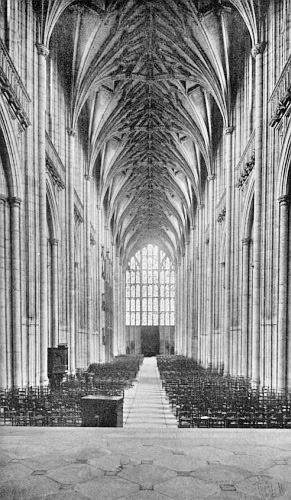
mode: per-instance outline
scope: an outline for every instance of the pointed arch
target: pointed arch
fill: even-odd
[[[23,189],[25,185],[21,171],[18,141],[15,130],[11,122],[11,117],[8,113],[6,106],[0,94],[0,148],[4,170],[7,181],[9,196],[16,198],[23,199],[24,195]]]
[[[249,238],[251,235],[252,227],[252,223],[254,200],[254,183],[255,181],[253,172],[249,180],[247,191],[245,197],[242,216],[241,225],[242,230],[241,235],[242,239],[245,238]]]
[[[283,144],[278,168],[277,187],[277,198],[288,195],[290,187],[290,178],[291,156],[291,123],[290,123],[287,131],[285,137]]]
[[[47,178],[47,212],[48,224],[50,228],[50,236],[55,239],[59,239],[60,235],[60,227],[59,212],[57,203],[52,184],[49,178]]]

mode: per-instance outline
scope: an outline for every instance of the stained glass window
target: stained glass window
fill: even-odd
[[[175,324],[175,273],[173,265],[168,256],[160,249],[154,245],[149,245],[140,251],[132,258],[128,264],[126,274],[126,325],[137,326],[163,325],[168,326]]]

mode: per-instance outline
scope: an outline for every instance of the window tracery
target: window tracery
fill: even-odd
[[[173,265],[168,256],[160,249],[156,245],[149,244],[133,256],[128,263],[126,274],[126,326],[171,326],[175,324],[175,273]]]

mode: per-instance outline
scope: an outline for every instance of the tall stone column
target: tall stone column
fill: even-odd
[[[225,261],[220,263],[220,303],[222,312],[219,324],[220,328],[219,327],[218,350],[218,366],[221,371],[222,367],[224,372],[224,336],[225,324],[224,326],[225,318],[225,314],[223,313],[225,310]]]
[[[232,302],[232,293],[231,295],[232,288],[231,273],[232,251],[232,209],[233,187],[233,176],[232,153],[232,135],[234,128],[228,126],[225,130],[226,139],[225,144],[226,186],[226,204],[225,227],[225,307],[224,330],[223,348],[224,350],[224,373],[227,374],[230,372],[230,332],[231,324]]]
[[[193,326],[192,349],[192,355],[195,360],[198,361],[198,341],[199,309],[198,307],[199,293],[199,247],[197,246],[198,236],[198,232],[196,229],[198,225],[194,227],[193,238],[195,234],[195,238],[193,244]]]
[[[187,347],[188,325],[187,319],[188,287],[188,263],[189,245],[189,241],[187,241],[185,251],[183,258],[183,284],[182,291],[183,289],[182,301],[182,305],[181,303],[182,309],[182,355],[185,356],[187,355]]]
[[[288,243],[289,217],[289,200],[287,196],[283,196],[279,198],[279,228],[280,232],[279,241],[279,277],[278,300],[278,373],[277,388],[279,392],[283,392],[287,389],[286,385],[287,347],[287,315],[288,293],[288,253],[289,247]]]
[[[102,291],[101,287],[102,277],[102,266],[101,255],[102,237],[101,230],[102,226],[101,211],[101,207],[97,205],[97,230],[96,234],[97,240],[97,278],[96,282],[97,304],[97,312],[96,316],[99,334],[98,354],[98,358],[99,364],[102,360],[102,315],[101,311],[102,297]]]
[[[42,44],[36,44],[38,55],[38,156],[39,178],[39,234],[40,256],[40,385],[45,387],[48,383],[47,366],[48,330],[48,313],[47,309],[48,305],[47,288],[48,290],[47,267],[47,217],[46,206],[47,202],[46,197],[46,162],[45,141],[46,119],[46,59],[49,53],[47,47]]]
[[[75,374],[76,364],[76,354],[75,321],[75,226],[74,203],[74,177],[75,155],[75,130],[68,127],[67,131],[69,138],[69,149],[68,172],[67,191],[68,189],[68,251],[69,271],[68,275],[69,297],[69,319],[68,323],[69,331],[69,370],[71,374]]]
[[[74,327],[75,337],[75,345],[74,349],[75,357],[75,364],[74,371],[72,370],[73,374],[77,367],[81,367],[85,359],[86,354],[86,345],[84,348],[83,341],[83,336],[80,332],[80,317],[79,319],[80,314],[80,310],[79,306],[80,302],[80,269],[79,262],[76,261],[74,264],[74,289],[75,287],[74,296],[75,303],[74,308],[75,313],[74,316],[74,321],[75,329]]]
[[[197,350],[197,357],[198,363],[202,363],[203,359],[202,358],[202,348],[203,350],[202,336],[204,332],[202,331],[203,327],[203,298],[202,294],[203,276],[203,264],[202,255],[203,251],[202,247],[203,243],[203,216],[202,212],[205,205],[201,205],[197,206],[198,212],[198,250],[199,254],[198,269],[198,289],[197,306],[198,323],[197,321],[198,327],[198,336],[197,343],[198,341]]]
[[[59,297],[58,274],[58,240],[54,238],[51,241],[51,255],[52,277],[52,346],[55,347],[58,345],[59,335]]]
[[[122,351],[124,355],[126,351],[126,307],[125,292],[126,274],[125,269],[121,268],[121,281],[122,285],[121,292],[121,297],[122,317]]]
[[[207,332],[207,365],[212,366],[214,361],[213,356],[213,341],[214,319],[214,295],[213,291],[214,285],[214,247],[213,249],[215,235],[214,234],[214,183],[215,175],[208,176],[209,196],[209,211],[208,209],[209,217],[209,253],[207,275],[208,273],[207,300],[207,315],[208,319]]]
[[[121,300],[122,302],[122,296],[126,297],[124,292],[122,295],[122,287],[123,285],[122,280],[122,276],[120,260],[119,253],[117,256],[117,261],[118,263],[116,271],[117,275],[117,281],[116,285],[117,295],[117,305],[116,309],[117,313],[117,318],[118,340],[118,344],[117,348],[118,350],[118,354],[122,354],[124,353],[123,348],[123,327],[122,323],[123,323],[122,305]]]
[[[22,387],[22,372],[21,353],[22,349],[21,326],[21,271],[20,248],[20,210],[21,200],[15,197],[10,199],[11,211],[11,248],[12,298],[12,309],[13,343],[13,387]]]
[[[261,221],[262,199],[262,162],[263,118],[263,54],[266,44],[263,42],[257,44],[252,50],[252,54],[255,59],[255,117],[255,163],[254,176],[255,180],[254,187],[254,204],[253,259],[253,317],[252,340],[252,383],[254,387],[258,387],[260,382],[260,334],[261,330],[260,325],[260,296],[261,288],[260,284],[261,268]]]
[[[0,274],[1,278],[0,283],[0,323],[1,327],[0,332],[0,388],[7,388],[7,362],[6,357],[7,353],[6,330],[6,300],[5,273],[5,214],[6,198],[1,196],[0,197]]]
[[[181,328],[180,319],[181,315],[180,306],[181,301],[182,289],[180,288],[181,282],[181,263],[179,260],[177,267],[176,291],[175,295],[176,297],[176,330],[175,351],[177,354],[181,354],[181,341],[180,343],[181,335]]]
[[[91,178],[89,175],[85,175],[86,185],[86,250],[86,298],[87,332],[87,367],[94,360],[92,359],[93,353],[93,346],[92,337],[93,333],[92,320],[92,294],[91,271],[91,243],[90,216],[91,198],[90,200],[91,184]]]
[[[112,265],[113,269],[112,286],[112,301],[113,299],[112,308],[113,315],[112,322],[113,348],[113,356],[118,355],[119,337],[120,333],[119,331],[118,310],[118,267],[119,269],[118,257],[115,246],[112,242]]]
[[[249,319],[249,258],[250,238],[244,238],[242,241],[242,303],[241,336],[241,352],[239,356],[240,364],[238,373],[244,377],[248,377],[248,355],[249,333],[248,331]]]
[[[187,350],[187,356],[190,357],[192,356],[193,329],[194,325],[193,319],[194,313],[193,315],[194,305],[194,264],[193,266],[194,258],[194,228],[195,227],[191,226],[190,233],[189,241],[190,241],[189,247],[188,266],[188,291],[189,289],[188,296],[189,294],[188,301],[188,310],[187,314],[188,322],[188,329]]]

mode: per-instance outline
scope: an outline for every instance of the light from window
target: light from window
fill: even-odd
[[[175,273],[173,265],[168,256],[160,249],[154,245],[149,245],[136,253],[131,259],[128,264],[126,274],[126,288],[125,292],[126,302],[126,325],[131,326],[173,326],[175,323]]]

